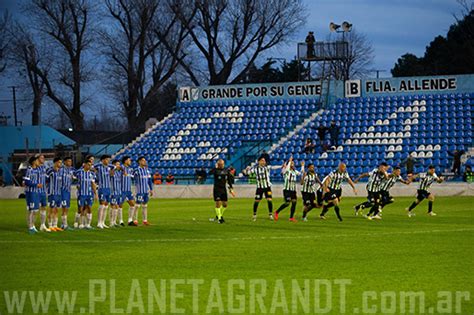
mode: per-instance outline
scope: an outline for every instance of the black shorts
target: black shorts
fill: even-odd
[[[312,193],[302,192],[302,197],[304,206],[305,205],[310,205],[314,207],[316,206],[315,203],[316,196],[315,193]]]
[[[368,198],[367,198],[370,203],[373,203],[380,202],[381,198],[380,192],[372,192],[368,191]]]
[[[317,205],[319,206],[323,205],[324,200],[323,199],[323,191],[319,189],[316,192],[317,201]]]
[[[390,196],[389,192],[384,190],[383,189],[380,193],[381,201],[383,203],[387,203],[391,201],[392,200],[392,196]]]
[[[264,195],[266,199],[271,198],[272,198],[272,193],[271,188],[257,188],[255,196],[255,200],[262,200],[263,198]]]
[[[328,193],[327,191],[326,194],[324,196],[324,201],[328,201],[326,202],[336,199],[340,199],[340,198],[342,194],[342,189],[330,189]]]
[[[290,202],[291,200],[295,200],[297,199],[297,195],[296,191],[287,190],[283,190],[283,194],[285,202]]]
[[[214,190],[213,193],[214,201],[228,201],[227,191],[225,190]]]
[[[429,197],[431,193],[425,190],[418,190],[417,193],[417,200],[422,201],[424,199]]]

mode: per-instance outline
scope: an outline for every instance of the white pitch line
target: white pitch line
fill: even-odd
[[[461,232],[470,232],[474,231],[474,228],[466,228],[462,229],[443,229],[431,230],[409,231],[390,232],[370,233],[342,234],[326,235],[328,234],[320,235],[290,236],[273,236],[251,237],[212,238],[191,238],[161,239],[157,238],[151,239],[127,239],[105,240],[44,240],[46,239],[38,240],[0,240],[0,244],[14,244],[19,243],[44,244],[67,243],[147,243],[145,242],[154,243],[185,242],[238,241],[276,240],[295,239],[313,239],[326,238],[327,236],[338,237],[370,236],[379,236],[402,235],[406,234],[410,235],[417,234],[431,234],[438,233]]]

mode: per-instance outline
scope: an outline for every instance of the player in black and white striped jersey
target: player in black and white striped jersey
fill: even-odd
[[[270,173],[271,167],[267,165],[266,161],[264,157],[259,157],[257,166],[251,167],[247,167],[243,172],[246,176],[251,174],[255,175],[256,183],[257,186],[253,208],[253,221],[256,221],[257,217],[257,212],[258,206],[264,195],[267,201],[269,214],[269,219],[273,221],[273,210],[271,185],[270,177]]]
[[[367,215],[367,218],[372,219],[370,218],[382,219],[378,215],[381,198],[381,186],[384,180],[388,178],[387,171],[389,167],[387,163],[383,162],[378,167],[367,173],[362,174],[353,182],[357,183],[361,179],[365,177],[369,177],[366,187],[368,194],[367,201],[363,203],[359,204],[354,207],[355,211],[355,215],[358,215],[361,209],[371,207],[371,209]],[[373,217],[370,216],[373,215]]]
[[[389,174],[387,178],[382,181],[380,194],[381,198],[380,208],[379,211],[381,212],[383,208],[387,205],[391,203],[393,203],[393,197],[389,195],[391,194],[389,192],[392,187],[398,182],[400,182],[406,185],[409,185],[412,181],[403,179],[401,175],[401,171],[400,167],[396,166],[393,169],[391,174]]]
[[[296,170],[294,161],[292,155],[287,163],[282,166],[282,171],[284,178],[284,190],[283,188],[284,203],[279,207],[275,213],[274,219],[278,221],[279,214],[282,210],[286,208],[291,204],[290,221],[292,222],[296,222],[294,216],[296,208],[297,203],[297,199],[296,186],[298,177],[304,172],[304,161],[301,162],[301,172]]]
[[[416,200],[409,206],[411,207],[406,208],[409,217],[415,215],[411,211],[423,200],[426,198],[428,199],[428,215],[433,216],[437,215],[432,211],[433,203],[435,198],[434,194],[429,191],[430,187],[434,182],[441,183],[444,181],[444,177],[438,177],[435,171],[435,167],[433,165],[429,165],[427,173],[421,173],[412,177],[412,181],[419,177],[420,181],[417,193],[418,193]]]
[[[339,204],[342,193],[342,182],[347,181],[352,188],[355,194],[357,195],[357,191],[355,187],[354,183],[347,172],[345,163],[340,163],[337,169],[333,171],[327,176],[323,182],[323,199],[326,203],[323,207],[320,217],[322,219],[326,219],[325,215],[330,207],[334,206],[336,214],[339,220],[342,221],[340,214]]]
[[[308,164],[308,172],[305,172],[301,180],[302,190],[301,188],[303,201],[304,206],[302,220],[307,222],[307,214],[314,208],[321,207],[315,203],[316,197],[316,184],[322,184],[318,176],[315,172],[314,164]]]

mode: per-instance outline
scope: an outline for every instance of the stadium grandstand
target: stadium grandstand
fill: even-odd
[[[224,158],[239,171],[256,160],[261,149],[266,149],[271,156],[271,165],[282,165],[292,154],[296,160],[313,162],[321,174],[327,174],[341,161],[345,161],[350,171],[356,174],[367,171],[384,160],[391,165],[400,165],[409,154],[417,160],[416,171],[420,171],[430,165],[434,165],[444,173],[450,173],[452,162],[449,153],[455,150],[467,152],[465,156],[469,159],[472,142],[472,120],[474,96],[473,89],[474,75],[445,77],[380,79],[355,82],[355,94],[348,82],[335,82],[331,88],[306,90],[301,83],[249,85],[233,86],[237,91],[233,97],[214,98],[210,99],[208,95],[219,95],[219,92],[209,93],[209,89],[217,90],[230,87],[182,88],[176,111],[150,128],[131,143],[116,153],[116,157],[131,156],[135,161],[138,156],[145,155],[149,160],[149,166],[163,174],[172,173],[178,178],[191,178],[198,168],[210,169],[218,158]],[[304,143],[307,138],[317,141],[317,127],[321,125],[328,127],[333,121],[339,129],[338,145],[324,150],[317,145],[314,152],[304,152]],[[273,168],[272,180],[279,182],[282,178],[279,168]],[[425,81],[442,83],[423,87]],[[374,86],[386,87],[381,90],[374,90]],[[195,95],[192,99],[186,95]]]

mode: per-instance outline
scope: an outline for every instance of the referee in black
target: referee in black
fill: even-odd
[[[228,185],[229,193],[235,198],[235,194],[233,190],[234,177],[229,171],[228,169],[225,169],[225,163],[223,159],[219,159],[216,164],[215,168],[210,171],[209,174],[214,176],[213,196],[215,203],[215,209],[217,222],[221,224],[225,222],[223,215],[227,208],[228,202],[227,189],[226,185]]]

